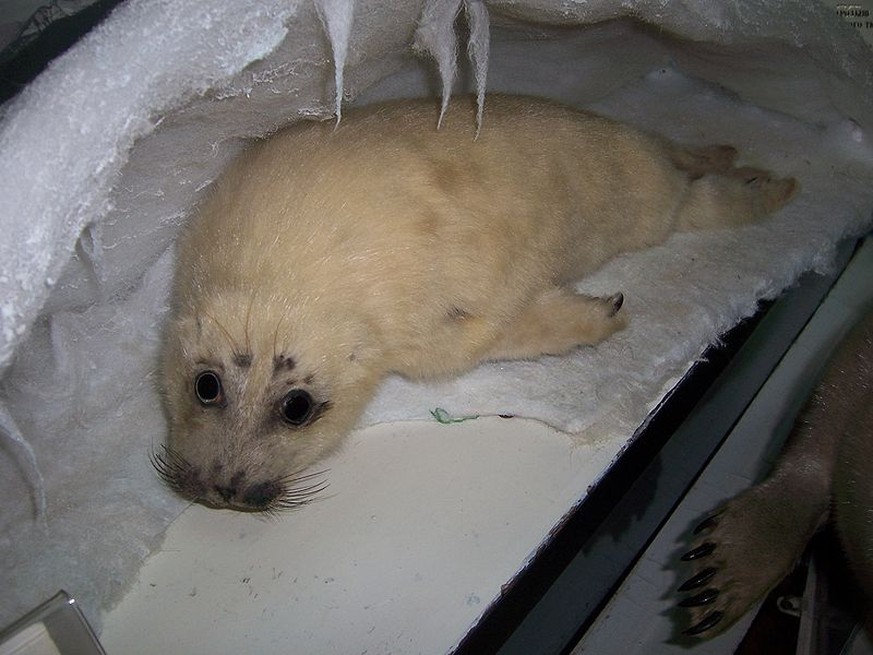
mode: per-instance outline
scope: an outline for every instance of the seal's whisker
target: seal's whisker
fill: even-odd
[[[278,320],[275,327],[273,338],[272,351],[272,360],[275,361],[277,354],[276,349],[278,337],[279,324]]]
[[[275,502],[284,506],[295,506],[308,503],[311,500],[318,494],[328,488],[329,484],[325,482],[321,484],[301,489],[290,490],[279,497]]]
[[[256,292],[251,295],[246,314],[244,333],[246,348],[246,352],[249,353],[252,351],[250,336],[250,330],[252,310],[254,304]]]
[[[222,323],[213,316],[204,310],[201,310],[204,315],[215,323],[219,330],[224,336],[230,346],[233,353],[237,353],[241,352],[238,346],[229,331],[224,327]]]
[[[285,314],[283,313],[279,315],[279,319],[276,323],[273,339],[273,359],[274,361],[277,355],[277,349],[279,330],[283,321],[285,318]]]
[[[179,453],[166,446],[162,446],[162,451],[153,452],[150,456],[151,463],[161,475],[172,475],[174,472],[188,468],[190,465]]]
[[[201,495],[201,485],[197,479],[197,472],[194,466],[181,454],[165,445],[162,445],[161,450],[152,452],[149,459],[159,478],[174,491],[186,497],[195,499]]]
[[[265,510],[271,513],[298,508],[311,502],[319,494],[329,487],[329,482],[317,479],[327,473],[327,469],[307,474],[292,473],[278,478],[275,482],[282,487],[282,491],[277,497]],[[304,484],[310,481],[315,481],[310,484]]]
[[[310,473],[302,474],[300,470],[287,474],[276,479],[276,482],[282,484],[296,483],[303,482],[321,477],[325,475],[329,472],[329,469],[322,469],[324,470],[315,471]]]

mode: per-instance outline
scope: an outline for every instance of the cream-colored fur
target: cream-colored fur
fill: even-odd
[[[454,101],[439,132],[435,101],[405,101],[347,112],[341,123],[300,123],[252,146],[217,183],[181,239],[171,318],[163,360],[163,383],[170,425],[168,449],[159,463],[166,478],[184,494],[220,506],[269,510],[268,496],[289,485],[267,484],[304,468],[335,447],[355,423],[380,380],[391,371],[416,379],[459,374],[486,360],[564,354],[581,345],[595,344],[625,325],[620,295],[599,299],[577,296],[569,285],[621,252],[656,245],[676,230],[737,225],[763,217],[789,200],[797,186],[793,180],[775,180],[762,170],[732,168],[736,151],[724,145],[689,151],[610,120],[531,98],[493,96],[488,99],[484,129],[475,139],[475,112],[468,98]],[[316,418],[296,428],[282,422],[278,407],[290,389],[305,389],[319,407]],[[202,370],[213,370],[222,380],[221,401],[205,407],[194,395],[194,377]]]

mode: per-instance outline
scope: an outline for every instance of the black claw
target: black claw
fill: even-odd
[[[709,614],[705,617],[700,622],[686,630],[685,634],[692,636],[698,635],[712,628],[716,625],[723,619],[724,615],[722,612],[716,611]]]
[[[718,524],[718,514],[715,514],[708,517],[699,523],[693,530],[693,534],[697,535],[706,530],[716,527]]]
[[[701,545],[685,553],[681,558],[682,561],[690,561],[711,555],[715,548],[715,544],[710,542],[706,542]]]
[[[713,576],[717,573],[717,569],[713,567],[708,567],[687,580],[676,590],[680,592],[686,592],[703,586],[710,581]]]
[[[621,308],[623,304],[624,300],[624,295],[620,292],[610,297],[612,304],[614,314],[618,312]]]
[[[719,590],[715,588],[709,588],[693,596],[689,597],[678,603],[679,607],[689,608],[712,604],[717,598],[719,594]]]

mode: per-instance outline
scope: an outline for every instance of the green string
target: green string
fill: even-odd
[[[459,423],[470,420],[478,419],[480,415],[460,417],[453,417],[444,409],[439,407],[429,411],[430,413],[437,422],[444,425],[448,424]]]

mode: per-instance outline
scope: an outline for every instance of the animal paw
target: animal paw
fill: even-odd
[[[803,502],[791,498],[765,483],[736,497],[697,525],[693,532],[691,547],[680,559],[691,566],[691,575],[676,589],[682,598],[678,603],[687,620],[684,634],[701,638],[710,638],[729,628],[772,590],[794,567],[819,523],[803,506]]]
[[[572,296],[563,320],[564,329],[569,342],[574,347],[596,344],[625,327],[627,323],[626,313],[621,312],[624,302],[624,295],[620,291],[609,296],[601,297],[592,297],[580,295]]]

